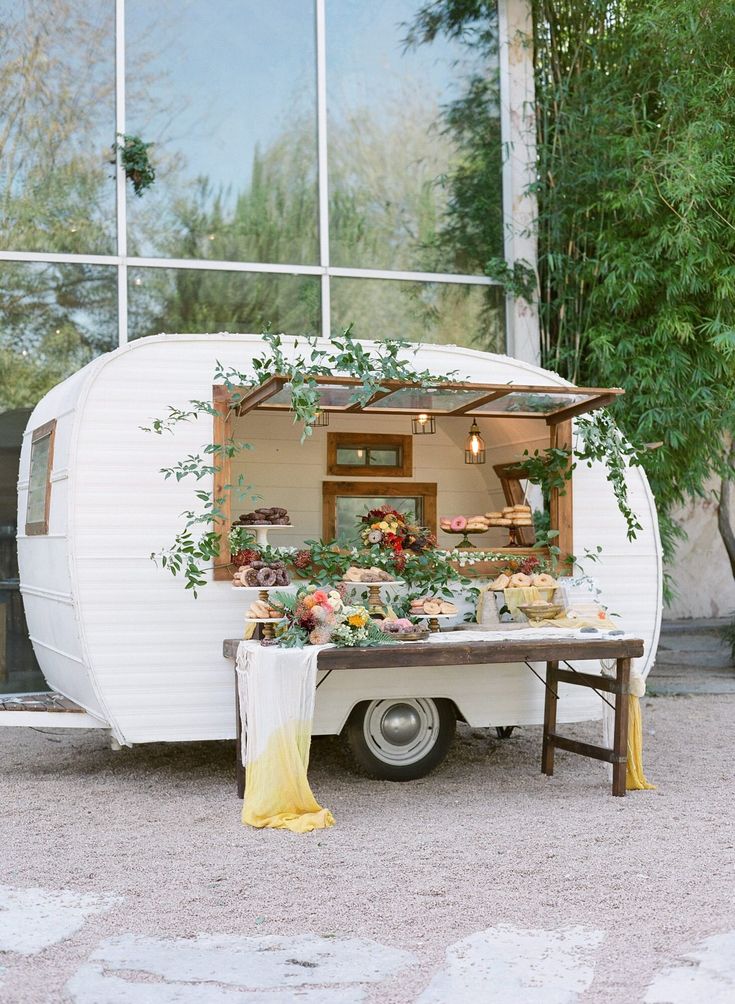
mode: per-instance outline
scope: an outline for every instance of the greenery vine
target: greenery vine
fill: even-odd
[[[233,412],[242,400],[244,391],[263,384],[275,374],[284,378],[294,422],[302,425],[301,442],[311,435],[320,410],[320,392],[317,377],[347,375],[359,381],[350,392],[349,403],[364,405],[375,394],[388,389],[384,386],[387,381],[400,381],[428,389],[458,379],[456,371],[441,375],[411,366],[420,346],[401,339],[386,339],[367,350],[364,344],[354,339],[351,325],[326,343],[311,335],[295,339],[286,353],[282,335],[267,331],[262,334],[264,350],[252,360],[252,373],[216,363],[213,382],[227,388]],[[211,526],[225,520],[225,506],[228,496],[257,499],[241,476],[236,482],[223,485],[218,493],[196,488],[195,496],[202,506],[199,511],[188,510],[183,513],[185,524],[169,546],[151,554],[151,559],[175,575],[183,574],[186,587],[196,596],[207,581],[206,571],[221,555],[222,535]],[[161,469],[164,478],[179,481],[189,477],[197,482],[221,472],[223,459],[232,459],[244,450],[253,449],[250,443],[230,439],[223,444],[209,443],[198,453],[188,455],[171,467]],[[218,411],[211,401],[192,399],[184,408],[169,406],[166,416],[154,419],[144,431],[159,435],[174,432],[178,425],[217,415]],[[339,558],[333,558],[335,574]],[[325,556],[331,545],[325,544]]]
[[[247,390],[262,385],[275,374],[284,377],[294,422],[302,424],[301,442],[311,435],[320,410],[320,377],[348,375],[358,380],[350,392],[349,403],[364,405],[390,381],[399,381],[427,389],[458,379],[456,372],[440,375],[411,366],[419,346],[397,338],[378,343],[369,350],[346,329],[326,343],[310,336],[295,339],[286,352],[282,335],[267,331],[262,335],[264,350],[252,360],[251,373],[216,363],[214,382],[227,388],[231,410],[236,410]],[[548,496],[553,489],[563,492],[577,462],[605,462],[617,502],[627,524],[629,540],[641,528],[628,502],[625,465],[638,462],[636,452],[627,444],[608,415],[600,413],[576,420],[581,446],[573,463],[568,450],[553,448],[526,454],[517,466],[533,484],[539,484]],[[207,583],[207,571],[221,556],[222,535],[212,525],[224,523],[227,497],[259,499],[241,475],[236,481],[223,485],[217,493],[198,486],[193,494],[202,507],[184,511],[185,525],[169,546],[151,554],[151,558],[174,575],[183,574],[187,586],[194,594]],[[390,568],[418,592],[442,592],[451,580],[467,582],[466,578],[452,566],[458,562],[471,575],[471,561],[458,553],[435,550],[410,558],[402,569]],[[223,443],[211,443],[161,471],[165,479],[202,481],[223,471],[222,462],[252,448],[252,444],[231,438]],[[333,542],[309,541],[313,578],[326,584],[342,577],[349,564],[359,563],[357,549],[341,549]],[[166,416],[154,419],[145,431],[160,435],[174,432],[178,425],[219,414],[212,401],[193,399],[183,408],[169,406]],[[376,548],[364,553],[363,560],[382,567],[392,558]],[[543,541],[554,558],[559,549],[553,542],[554,531],[548,531]],[[247,531],[235,541],[242,547],[251,544]]]

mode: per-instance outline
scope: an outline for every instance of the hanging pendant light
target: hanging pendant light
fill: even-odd
[[[325,427],[329,425],[329,413],[325,411],[320,410],[316,412],[314,420],[312,424],[315,427]]]
[[[436,430],[435,418],[425,413],[422,413],[412,418],[412,431],[414,435],[430,434],[434,434]]]
[[[485,444],[483,438],[481,437],[479,428],[475,420],[473,420],[466,442],[465,455],[465,464],[484,464],[486,461]]]

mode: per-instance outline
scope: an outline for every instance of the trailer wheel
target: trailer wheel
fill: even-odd
[[[359,703],[353,710],[346,724],[344,734],[357,765],[378,780],[409,781],[423,777],[436,767],[446,756],[456,731],[456,715],[453,703],[445,699],[414,698],[406,699],[392,698]]]

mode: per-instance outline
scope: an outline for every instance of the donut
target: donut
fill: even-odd
[[[493,512],[485,512],[485,519],[490,520],[498,519],[502,518],[502,512],[498,511]]]
[[[533,585],[539,588],[556,588],[557,584],[553,577],[545,573],[541,573],[533,577],[532,582]]]
[[[510,588],[525,588],[531,586],[532,582],[531,578],[529,576],[522,573],[515,573],[510,580]]]
[[[258,571],[251,567],[246,569],[242,578],[245,585],[249,587],[257,586],[258,582]]]
[[[441,601],[440,608],[441,613],[445,615],[453,615],[458,613],[458,609],[456,605],[449,601]]]
[[[248,612],[248,617],[255,619],[262,619],[270,617],[270,608],[267,603],[256,599],[251,605]]]
[[[467,526],[467,519],[463,516],[457,516],[451,519],[451,530],[457,532],[461,532],[465,530]]]
[[[503,590],[509,587],[511,579],[506,573],[501,573],[490,585],[490,589],[495,590]]]
[[[264,587],[270,587],[276,583],[276,571],[270,568],[266,567],[258,570],[257,573],[257,584]]]

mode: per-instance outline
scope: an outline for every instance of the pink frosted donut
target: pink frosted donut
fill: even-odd
[[[452,531],[460,532],[465,530],[467,526],[467,519],[463,516],[455,516],[451,521],[450,526]]]

